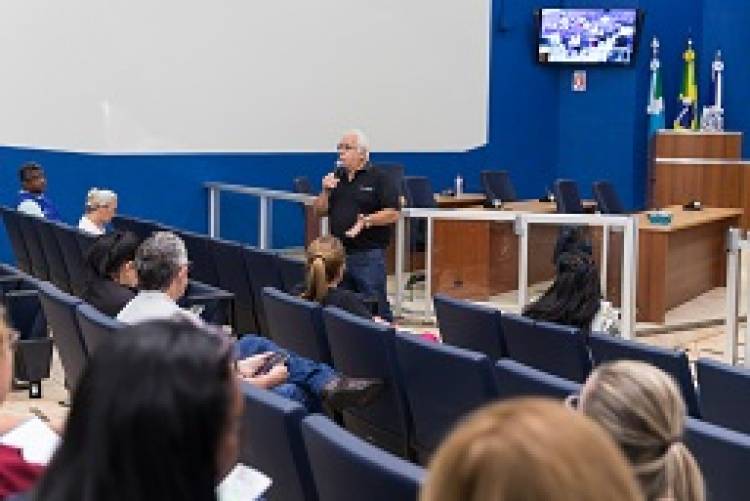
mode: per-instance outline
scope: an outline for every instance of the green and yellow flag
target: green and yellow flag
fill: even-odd
[[[692,40],[688,38],[688,46],[683,54],[684,66],[682,86],[679,98],[681,105],[681,109],[673,124],[673,129],[690,129],[697,130],[698,126],[697,109],[698,91],[695,68],[695,52],[692,46]]]

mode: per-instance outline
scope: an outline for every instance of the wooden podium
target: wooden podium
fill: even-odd
[[[750,228],[750,162],[741,159],[742,149],[742,132],[689,132],[662,130],[657,133],[651,145],[651,155],[649,185],[649,207],[660,208],[675,205],[682,205],[693,200],[698,200],[706,207],[740,208],[744,211],[739,224],[746,229]]]

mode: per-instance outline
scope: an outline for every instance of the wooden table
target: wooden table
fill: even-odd
[[[666,208],[673,213],[672,223],[667,226],[651,224],[644,213],[639,216],[639,251],[637,297],[637,321],[664,323],[666,311],[713,288],[725,285],[726,277],[726,258],[725,245],[727,230],[731,227],[738,227],[743,210],[735,208],[705,208],[700,211],[684,211],[679,205]]]

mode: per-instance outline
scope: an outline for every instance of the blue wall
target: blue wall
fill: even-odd
[[[585,196],[589,195],[591,182],[602,177],[614,181],[626,205],[634,209],[643,205],[646,177],[646,106],[651,37],[660,37],[667,123],[675,117],[682,69],[681,55],[688,33],[694,40],[701,71],[701,102],[706,98],[709,63],[717,47],[721,47],[726,60],[726,128],[750,132],[750,114],[743,105],[750,100],[750,67],[745,63],[746,30],[750,23],[750,4],[742,0],[683,0],[679,5],[661,0],[578,0],[545,2],[543,6],[634,6],[645,10],[645,21],[635,66],[588,68],[588,92],[571,92],[571,68],[539,65],[535,61],[535,28],[532,13],[543,5],[537,0],[495,0],[492,14],[488,145],[471,151],[454,153],[373,154],[374,160],[403,162],[409,175],[428,175],[437,190],[451,186],[456,173],[464,175],[467,190],[478,190],[479,171],[486,169],[509,169],[520,197],[537,197],[557,176],[577,179]],[[12,203],[17,189],[17,168],[25,159],[41,161],[48,173],[50,192],[68,223],[78,221],[87,188],[94,186],[110,187],[121,194],[121,212],[160,220],[168,224],[199,231],[206,231],[207,198],[201,182],[212,180],[290,190],[292,176],[309,175],[315,186],[335,161],[333,152],[305,154],[94,155],[0,147],[0,163],[3,181],[0,185],[0,203]],[[223,237],[255,243],[257,203],[244,197],[228,195],[222,198],[222,233]],[[302,233],[299,207],[280,203],[275,208],[274,243],[279,246],[300,245]],[[10,258],[4,235],[0,234],[0,260]]]

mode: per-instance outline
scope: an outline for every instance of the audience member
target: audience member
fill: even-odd
[[[70,413],[62,440],[35,495],[35,499],[47,501],[141,500],[145,501],[184,500],[206,501],[216,499],[216,486],[236,463],[239,446],[239,427],[244,406],[232,365],[232,346],[225,338],[205,331],[188,322],[153,321],[129,327],[100,346],[89,361],[73,399]]]
[[[85,212],[79,221],[78,226],[80,230],[93,235],[103,235],[106,231],[106,226],[110,223],[116,212],[117,208],[117,196],[115,192],[105,189],[91,188],[87,194],[85,206]]]
[[[604,428],[620,446],[632,465],[647,501],[663,500],[700,501],[705,499],[703,479],[695,459],[682,441],[686,412],[685,405],[676,384],[668,375],[652,365],[634,361],[617,361],[599,366],[589,377],[581,391],[578,408]]]
[[[5,445],[0,444],[0,499],[4,499],[8,496],[28,491],[42,474],[43,466],[30,463],[24,459],[19,449]],[[0,309],[0,402],[4,401],[10,391],[13,371],[13,358],[12,345],[17,337],[17,333],[9,328],[5,320],[4,310]],[[0,416],[0,434],[4,435],[20,424],[25,418],[20,418],[16,416]]]
[[[378,315],[389,321],[393,319],[386,292],[385,250],[390,240],[390,226],[398,220],[399,208],[398,191],[393,181],[387,174],[371,165],[369,161],[369,143],[361,131],[354,130],[345,134],[337,146],[340,168],[324,177],[322,181],[322,191],[315,201],[316,211],[329,216],[331,233],[342,241],[346,251],[347,274],[343,285],[378,301]]]
[[[451,433],[432,458],[427,478],[420,495],[420,501],[482,501],[491,500],[514,501],[626,501],[642,499],[632,472],[621,452],[603,430],[589,419],[566,408],[559,403],[543,399],[527,398],[492,404],[473,413]]]
[[[59,220],[60,216],[55,206],[45,193],[46,189],[46,177],[41,165],[35,162],[28,162],[23,164],[19,171],[19,175],[22,188],[18,194],[16,207],[18,211],[27,214],[52,220]]]
[[[270,389],[289,398],[299,401],[312,410],[319,410],[321,402],[335,409],[365,405],[373,399],[382,388],[382,381],[362,378],[351,378],[337,373],[329,366],[303,357],[283,349],[268,339],[253,335],[246,335],[237,342],[236,349],[242,375],[252,384]],[[180,308],[176,302],[184,293],[188,282],[188,257],[184,242],[175,234],[168,232],[157,232],[141,244],[136,253],[135,263],[140,291],[123,309],[117,316],[118,320],[130,324],[156,319],[183,318],[197,325],[203,325],[203,321],[191,312]],[[278,363],[267,374],[256,375],[257,370],[275,352],[287,357],[286,364]]]
[[[135,254],[139,244],[139,238],[132,232],[117,231],[99,236],[92,244],[86,253],[87,273],[87,281],[82,297],[85,301],[109,316],[115,317],[134,296],[138,280],[134,262]]]
[[[325,306],[336,306],[354,315],[368,319],[373,318],[371,312],[358,294],[347,289],[339,286],[344,276],[346,258],[344,248],[340,240],[333,236],[322,236],[310,243],[306,252],[306,270],[305,291],[301,294],[304,299],[317,302]]]

